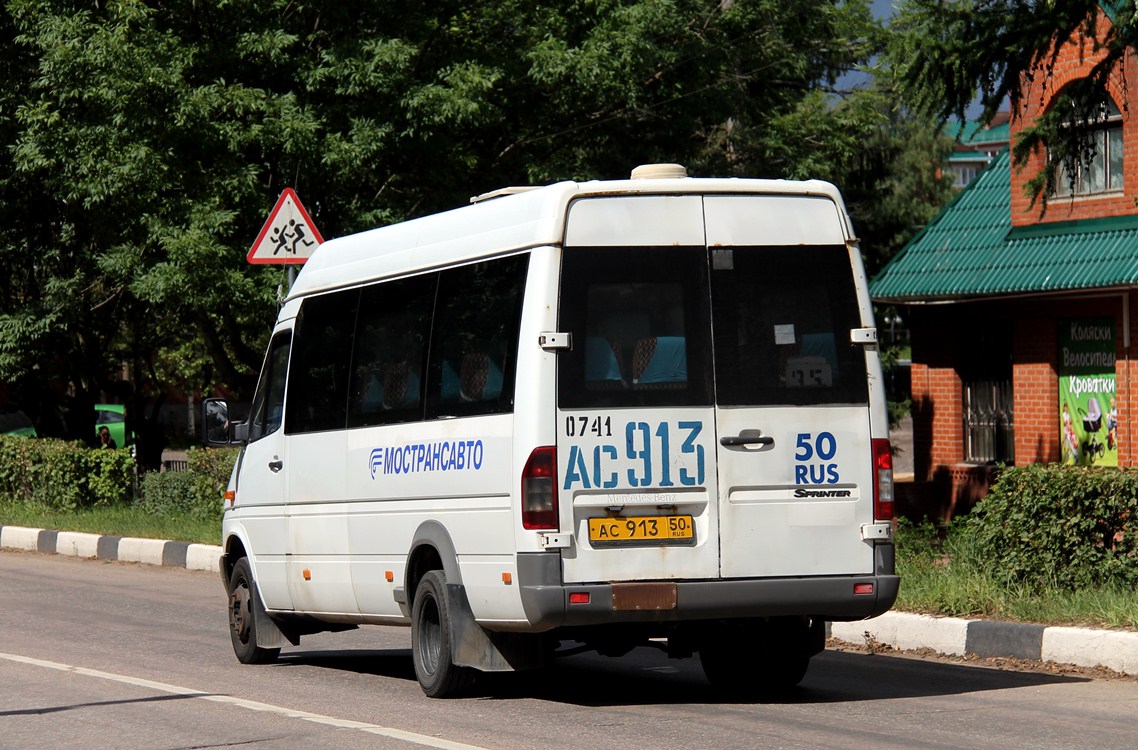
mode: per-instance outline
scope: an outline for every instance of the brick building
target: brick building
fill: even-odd
[[[1132,335],[1138,325],[1138,237],[1138,96],[1127,83],[1138,82],[1135,54],[1129,54],[1113,73],[1100,116],[1093,125],[1098,147],[1094,156],[1060,184],[1059,193],[1032,205],[1024,186],[1048,158],[1042,151],[1022,170],[1013,169],[1005,150],[871,282],[874,301],[901,306],[912,333],[912,383],[915,485],[901,490],[900,503],[910,498],[910,512],[947,519],[985,494],[994,465],[1063,462],[1095,466],[1138,465],[1138,433],[1133,424],[1138,403],[1138,344]],[[1053,76],[1037,76],[1010,124],[1012,138],[1055,100],[1066,84],[1086,76],[1100,55],[1089,41],[1075,39],[1061,46]],[[1110,24],[1109,12],[1102,14],[1100,30]]]

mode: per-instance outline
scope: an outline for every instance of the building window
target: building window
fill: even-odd
[[[964,410],[965,461],[981,463],[1014,463],[1014,429],[1012,387],[1010,380],[978,380],[964,383]]]
[[[954,187],[958,189],[965,187],[975,179],[978,173],[980,168],[972,164],[960,164],[951,166],[954,173]]]
[[[1093,152],[1074,165],[1074,176],[1070,171],[1070,164],[1059,163],[1056,175],[1055,196],[1076,196],[1123,191],[1123,162],[1124,158],[1122,116],[1114,102],[1108,99],[1101,107],[1099,116],[1092,126]]]
[[[1012,327],[1005,320],[993,319],[996,312],[992,307],[975,311],[978,318],[974,320],[974,332],[969,338],[968,355],[959,367],[962,382],[963,451],[965,462],[1014,464],[1013,366],[1012,361],[1013,339]]]

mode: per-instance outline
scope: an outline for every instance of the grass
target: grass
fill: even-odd
[[[187,515],[170,513],[158,514],[133,507],[112,507],[66,511],[39,507],[13,502],[0,502],[0,525],[6,525],[63,530],[129,537],[150,538],[218,545],[221,538],[221,519],[203,520]]]
[[[1138,592],[1118,586],[1074,591],[1055,590],[1035,591],[1000,581],[989,566],[974,561],[963,539],[953,537],[944,542],[929,535],[928,531],[902,527],[898,535],[897,566],[902,582],[896,609],[926,614],[1030,622],[1051,625],[1072,625],[1138,630]],[[0,501],[0,524],[212,544],[220,544],[220,518],[208,521],[181,514],[159,514],[133,507],[123,507],[62,511]]]
[[[991,619],[1034,623],[1138,630],[1138,591],[1120,585],[1074,590],[1051,588],[1038,589],[999,579],[998,566],[976,559],[964,535],[951,535],[944,541],[929,537],[927,531],[902,528],[897,537],[897,568],[902,581],[896,609],[940,616]]]

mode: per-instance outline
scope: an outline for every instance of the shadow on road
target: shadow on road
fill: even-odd
[[[652,649],[641,648],[622,658],[608,659],[591,653],[560,659],[548,668],[531,672],[480,674],[468,698],[487,700],[534,699],[587,707],[711,703],[824,704],[940,696],[1036,687],[1050,684],[1084,682],[1087,678],[1041,673],[1011,671],[893,656],[827,651],[814,659],[802,684],[779,695],[758,695],[741,683],[738,690],[716,691],[705,680],[698,659],[671,660]],[[406,649],[375,650],[299,651],[282,655],[280,664],[340,670],[410,681],[415,681],[410,651]]]

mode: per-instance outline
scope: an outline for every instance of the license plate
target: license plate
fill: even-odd
[[[594,546],[607,544],[640,543],[673,544],[691,542],[694,538],[694,527],[692,515],[667,515],[663,516],[602,517],[589,518],[589,540]]]

